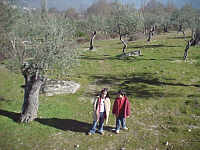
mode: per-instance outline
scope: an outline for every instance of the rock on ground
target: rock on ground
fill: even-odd
[[[119,57],[121,58],[135,56],[143,56],[141,50],[135,50],[130,52],[124,53]]]
[[[51,96],[61,94],[69,94],[74,93],[80,88],[80,84],[76,83],[73,81],[66,81],[54,80],[48,79],[45,83],[41,88],[41,92],[45,94],[47,96]]]

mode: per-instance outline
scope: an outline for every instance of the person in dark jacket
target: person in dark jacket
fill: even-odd
[[[130,107],[130,103],[127,97],[126,96],[125,92],[122,90],[121,89],[118,93],[117,98],[116,98],[114,103],[112,112],[116,117],[116,125],[115,132],[118,134],[120,130],[120,123],[122,127],[122,129],[127,130],[129,129],[126,126],[126,119],[129,115],[130,116],[131,111]]]

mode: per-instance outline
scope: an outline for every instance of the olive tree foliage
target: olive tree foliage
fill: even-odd
[[[195,33],[195,31],[199,24],[199,14],[198,9],[193,8],[192,5],[187,4],[183,6],[180,10],[181,17],[183,18],[184,26],[185,24],[186,28],[190,29],[191,33],[192,38],[193,37]]]
[[[180,24],[183,24],[183,19],[181,18],[181,14],[179,9],[175,9],[172,13],[170,17],[170,21],[173,25],[178,27]]]
[[[170,18],[171,23],[175,26],[177,27],[177,34],[180,32],[182,32],[185,38],[185,30],[190,26],[188,26],[189,24],[187,23],[189,18],[187,17],[189,17],[187,13],[186,15],[187,12],[185,12],[185,8],[183,8],[179,9],[174,10],[174,12],[173,12]]]
[[[148,32],[148,37],[147,41],[150,41],[152,37],[153,36],[156,29],[156,26],[159,26],[166,23],[165,20],[167,18],[162,18],[165,16],[164,5],[158,1],[156,0],[149,0],[147,3],[143,4],[142,8],[141,9],[143,19],[144,27],[144,34],[147,34]]]
[[[29,122],[33,120],[37,117],[38,108],[39,104],[39,91],[41,86],[47,77],[54,76],[65,75],[69,73],[70,69],[76,61],[77,51],[73,39],[74,29],[70,23],[66,19],[57,17],[52,15],[44,14],[46,15],[36,12],[34,13],[30,11],[28,12],[22,12],[20,9],[18,12],[18,17],[15,24],[13,25],[11,31],[7,35],[10,43],[9,47],[4,51],[10,55],[10,65],[20,69],[23,76],[25,80],[24,93],[24,102],[22,108],[21,119],[20,117],[21,122]]]
[[[160,23],[163,28],[164,33],[165,32],[168,32],[169,27],[173,28],[171,27],[173,27],[171,20],[171,16],[173,12],[177,9],[174,3],[172,2],[174,1],[168,0],[168,2],[164,9],[164,11],[162,11],[160,15],[161,15],[161,20],[160,18],[161,22]]]
[[[77,19],[75,20],[79,19],[80,14],[77,12],[75,8],[68,8],[64,13],[65,18],[69,18],[73,20],[74,20]]]
[[[140,26],[141,24],[139,12],[136,10],[134,6],[122,5],[119,3],[115,3],[117,4],[113,5],[112,12],[111,16],[109,17],[109,21],[107,21],[107,25],[109,33],[110,32],[116,33],[119,35],[120,41],[121,41],[123,45],[122,52],[124,53],[126,52],[127,44],[123,38],[124,37],[128,36],[137,32],[141,26]]]
[[[87,10],[87,14],[89,15],[102,16],[109,16],[111,12],[111,7],[112,3],[108,0],[98,0],[90,6]]]
[[[168,27],[170,24],[170,15],[166,13],[164,13],[162,18],[161,16],[160,22],[161,20],[160,24],[161,22],[161,26],[163,26],[163,30],[164,32],[168,32]]]
[[[60,73],[64,74],[67,73],[69,68],[71,67],[71,63],[73,63],[74,57],[76,53],[75,48],[73,48],[74,43],[70,40],[73,38],[73,28],[68,22],[58,18],[54,16],[47,16],[44,20],[40,14],[24,13],[23,12],[17,22],[13,27],[11,32],[8,33],[8,35],[12,48],[9,52],[13,58],[11,59],[16,59],[15,64],[20,66],[25,63],[32,64],[33,66],[37,66],[38,71],[43,75],[45,75],[53,70],[55,72],[57,70],[60,75]],[[59,71],[62,70],[62,72]]]
[[[0,52],[0,57],[6,57],[4,58],[8,57],[7,54],[2,51],[5,48],[9,47],[9,42],[7,34],[9,31],[10,33],[11,27],[14,23],[15,25],[15,21],[17,17],[17,15],[12,15],[17,13],[17,11],[10,6],[8,2],[7,3],[4,1],[0,1],[0,33],[1,31],[0,38],[0,49],[1,47]]]
[[[124,47],[123,51],[125,52],[125,50],[127,46],[126,42],[121,38],[136,32],[137,29],[139,24],[141,24],[141,20],[139,18],[139,14],[135,7],[133,6],[124,5],[117,1],[114,2],[106,0],[97,0],[94,4],[89,7],[85,13],[85,17],[77,21],[77,29],[82,32],[86,33],[91,36],[90,37],[90,49],[93,49],[93,42],[94,38],[96,35],[100,35],[103,37],[109,38],[116,37],[116,35],[119,35]]]
[[[93,43],[94,39],[96,35],[96,34],[100,33],[101,35],[105,35],[107,34],[106,27],[106,21],[110,15],[111,11],[111,3],[110,3],[106,0],[98,0],[90,6],[86,11],[85,14],[85,18],[84,18],[77,22],[77,28],[85,33],[87,33],[90,37],[90,44],[89,49],[91,50],[94,48]]]
[[[93,50],[94,46],[93,44],[95,37],[97,33],[97,31],[99,32],[103,31],[103,24],[104,26],[103,19],[104,21],[103,17],[99,16],[91,15],[89,16],[87,16],[87,18],[82,19],[76,22],[76,26],[77,32],[82,32],[87,34],[90,38],[90,42],[89,49],[92,50]]]
[[[48,9],[47,8],[47,0],[41,0],[41,10],[42,14],[47,13]]]
[[[160,20],[160,24],[162,28],[163,26],[163,32],[168,32],[169,27],[172,27],[171,16],[173,12],[177,9],[175,5],[172,3],[174,2],[168,1],[168,3],[163,9],[163,11],[160,11],[160,17],[161,15]]]

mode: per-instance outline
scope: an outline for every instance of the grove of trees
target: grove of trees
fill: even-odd
[[[36,118],[39,104],[39,90],[44,81],[50,76],[59,76],[63,74],[68,74],[70,69],[76,62],[78,54],[76,39],[81,38],[90,39],[89,49],[91,50],[95,47],[94,40],[100,38],[104,39],[119,38],[123,45],[122,53],[126,53],[127,44],[124,38],[127,37],[136,36],[143,33],[149,42],[155,33],[173,31],[181,32],[185,35],[186,30],[191,32],[191,39],[187,43],[185,50],[184,59],[186,59],[188,51],[191,46],[200,44],[200,9],[193,8],[190,4],[186,4],[181,8],[177,8],[171,0],[165,5],[156,0],[144,1],[143,5],[139,8],[137,8],[132,4],[123,4],[119,1],[98,0],[84,11],[78,11],[74,8],[70,8],[65,11],[58,11],[54,8],[47,9],[47,0],[41,0],[41,9],[31,10],[26,10],[11,3],[3,1],[0,2],[0,37],[1,41],[0,46],[1,47],[0,54],[8,60],[8,64],[14,71],[21,71],[25,81],[24,90],[24,102],[22,107],[21,122],[30,122]]]

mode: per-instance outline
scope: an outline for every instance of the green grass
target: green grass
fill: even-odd
[[[164,150],[168,149],[179,150],[199,150],[200,144],[200,67],[200,51],[199,47],[192,47],[189,51],[189,59],[187,63],[183,61],[183,55],[186,42],[180,38],[174,32],[167,34],[162,34],[153,38],[150,44],[143,40],[128,43],[128,51],[137,49],[141,49],[143,56],[122,59],[118,58],[122,51],[122,46],[119,40],[95,41],[95,51],[86,51],[88,44],[82,45],[81,52],[80,65],[73,70],[71,79],[81,84],[81,87],[76,94],[70,94],[48,97],[41,95],[38,116],[39,118],[29,124],[20,124],[15,121],[20,112],[23,100],[23,90],[20,86],[24,84],[23,77],[19,74],[13,73],[1,66],[0,73],[0,150],[47,150],[71,150],[75,149],[84,150],[102,150],[106,149],[111,150],[118,150],[123,147],[129,150],[155,150],[156,148]],[[116,96],[116,92],[120,89],[124,89],[127,93],[132,107],[132,116],[126,120],[129,131],[122,131],[118,136],[109,130],[115,125],[115,119],[113,115],[110,115],[109,123],[105,128],[105,136],[97,134],[92,136],[87,136],[86,132],[90,129],[92,121],[92,105],[91,101],[95,94],[104,87],[108,87],[110,90],[112,105]],[[78,144],[79,148],[73,147]],[[168,147],[165,142],[169,143]]]

